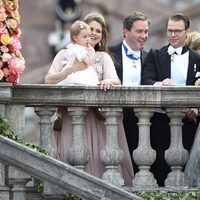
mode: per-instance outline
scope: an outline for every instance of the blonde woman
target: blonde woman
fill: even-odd
[[[116,85],[121,84],[116,72],[113,62],[111,58],[107,52],[107,45],[108,37],[106,25],[105,21],[102,15],[95,12],[91,12],[84,18],[84,22],[88,24],[91,30],[91,39],[90,44],[95,50],[95,60],[94,67],[98,76],[99,84],[100,89],[107,90]],[[85,129],[85,144],[90,154],[90,159],[85,168],[86,172],[87,172],[97,177],[101,178],[105,170],[105,167],[102,162],[100,156],[100,151],[105,147],[106,141],[106,132],[105,121],[98,118],[93,109],[90,109],[86,116]],[[133,173],[133,169],[131,159],[129,152],[125,134],[122,122],[122,114],[118,122],[118,139],[119,147],[124,151],[124,156],[119,168],[126,185],[132,186]],[[67,155],[72,143],[72,131],[71,118],[66,108],[64,112],[61,134],[58,134],[58,150],[60,154],[60,159],[68,164]],[[57,83],[65,79],[67,72],[63,70],[62,62],[65,58],[65,53],[63,52],[52,62],[54,63],[51,67],[48,73],[45,78],[46,83]],[[75,71],[79,71],[88,67],[83,63],[80,65],[72,65],[71,70]]]

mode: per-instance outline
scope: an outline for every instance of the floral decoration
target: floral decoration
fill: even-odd
[[[19,40],[21,33],[20,29],[19,28],[20,18],[18,10],[18,0],[0,0],[0,82],[3,82],[18,83],[20,74],[24,71],[25,67],[25,61],[20,51],[21,47],[21,44]]]

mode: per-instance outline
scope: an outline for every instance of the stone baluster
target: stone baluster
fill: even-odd
[[[119,117],[122,113],[122,109],[120,108],[102,108],[102,112],[106,119],[105,123],[106,127],[106,144],[103,150],[101,150],[100,155],[101,159],[105,166],[106,170],[103,174],[102,179],[110,183],[115,185],[120,186],[124,185],[124,180],[121,175],[119,171],[119,166],[123,158],[123,151],[119,148],[118,141],[118,123]]]
[[[54,107],[36,107],[35,110],[36,114],[40,117],[40,145],[46,149],[48,153],[48,155],[54,158],[57,158],[57,150],[56,143],[53,130],[52,127],[52,117],[54,114],[56,110],[56,108]],[[49,182],[44,182],[43,185],[43,193],[45,197],[45,199],[62,199],[65,192],[66,191],[64,191],[56,186],[56,185]]]
[[[73,133],[72,140],[72,145],[70,149],[67,153],[67,159],[70,164],[75,167],[81,170],[84,170],[85,166],[89,160],[89,152],[85,145],[85,138],[84,140],[85,134],[85,117],[88,110],[88,108],[82,107],[68,107],[68,111],[72,118],[72,135]]]
[[[9,200],[9,189],[6,185],[5,180],[7,175],[5,170],[6,166],[4,164],[0,163],[0,197],[5,200]],[[5,107],[4,105],[0,105],[0,113],[4,118],[5,116]]]
[[[139,141],[137,149],[133,151],[133,158],[135,162],[139,167],[139,171],[136,174],[133,180],[133,187],[136,188],[151,189],[157,187],[158,187],[157,182],[154,177],[152,173],[148,170],[150,170],[150,166],[155,162],[156,156],[156,151],[152,149],[150,142],[150,119],[155,109],[153,108],[135,108],[134,111],[139,120],[138,124],[139,128]]]
[[[184,165],[185,165],[188,155],[188,151],[184,149],[182,141],[182,119],[185,114],[185,109],[179,108],[168,108],[167,111],[167,115],[169,116],[170,120],[171,140],[170,146],[168,150],[165,151],[165,158],[167,163],[171,166],[171,170],[172,170],[168,175],[166,180],[165,181],[165,186],[177,187],[180,186],[185,186],[186,184],[184,173],[182,171]]]
[[[56,108],[54,107],[36,107],[35,110],[36,114],[40,117],[40,145],[45,148],[48,152],[48,155],[54,158],[58,157],[57,156],[56,152],[57,152],[55,139],[52,127],[52,117],[54,114],[56,110]]]
[[[200,187],[200,172],[199,174],[200,166],[200,147],[198,143],[197,156],[196,160],[197,164],[198,165],[195,165],[199,167],[194,171],[197,171],[196,175],[195,179],[196,177],[196,184],[199,189]],[[197,136],[196,138],[198,138]],[[199,125],[200,127],[200,124]]]
[[[25,199],[26,186],[27,182],[31,180],[29,175],[22,171],[17,168],[10,166],[9,169],[9,175],[8,173],[9,179],[9,185],[13,186],[12,187],[11,189],[12,195],[12,199],[15,200],[25,200],[26,198]],[[24,138],[25,116],[25,106],[23,105],[8,105],[10,106],[6,106],[5,113],[5,115],[8,120],[10,127],[13,132],[13,133],[19,135],[23,140]]]
[[[5,116],[5,106],[1,104],[0,105],[0,114],[3,116]]]

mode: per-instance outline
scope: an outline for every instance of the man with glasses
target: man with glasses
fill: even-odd
[[[167,28],[167,37],[169,44],[159,49],[151,49],[149,52],[145,61],[141,81],[143,85],[156,85],[160,86],[169,85],[175,85],[179,86],[184,85],[193,85],[197,79],[197,67],[200,66],[200,56],[193,51],[192,49],[188,48],[185,44],[186,39],[189,32],[190,24],[188,17],[181,13],[172,16],[168,19]],[[169,119],[166,114],[164,110],[160,109],[156,109],[155,113],[151,120],[151,141],[152,147],[157,151],[157,157],[155,162],[152,166],[151,169],[160,186],[164,186],[164,181],[170,171],[170,168],[166,162],[164,156],[165,150],[169,149],[170,141],[170,132]],[[197,126],[196,119],[198,113],[197,109],[188,109],[188,110],[183,121],[183,145],[185,149],[190,150],[192,145]]]

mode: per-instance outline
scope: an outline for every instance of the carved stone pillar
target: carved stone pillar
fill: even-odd
[[[86,149],[84,141],[85,133],[85,117],[88,110],[88,108],[82,107],[68,107],[69,114],[71,115],[72,119],[72,134],[73,132],[72,141],[72,145],[70,149],[67,153],[67,159],[71,165],[81,170],[84,170],[85,166],[87,163],[89,159],[89,152],[87,148]]]
[[[200,145],[197,150],[197,156],[196,160],[198,160],[196,162],[198,163],[197,166],[200,166]],[[200,174],[198,173],[197,174],[196,180],[197,186],[198,187],[200,187]],[[199,172],[200,168],[197,168],[199,169],[195,169]],[[200,126],[200,125],[199,124],[199,126]],[[197,137],[196,136],[196,138],[197,138]],[[194,167],[194,166],[193,165],[193,167]]]
[[[5,106],[1,104],[0,105],[0,114],[3,116],[5,116]]]
[[[44,147],[48,152],[50,157],[56,158],[57,156],[57,152],[55,139],[52,127],[52,117],[54,114],[56,110],[56,108],[54,107],[36,107],[35,110],[36,114],[40,117],[40,145]],[[60,195],[64,194],[65,192],[61,189],[56,186],[56,185],[49,182],[44,182],[43,185],[43,192],[46,200],[47,199],[59,199]]]
[[[122,112],[122,108],[102,108],[102,112],[106,119],[105,126],[106,124],[106,143],[105,147],[100,153],[100,157],[106,168],[106,170],[103,175],[102,179],[110,183],[115,185],[120,186],[124,185],[124,181],[118,169],[121,162],[123,158],[123,151],[119,148],[118,141],[118,119]]]
[[[51,119],[54,114],[56,110],[56,108],[54,107],[36,107],[35,110],[36,114],[40,117],[40,145],[44,147],[48,152],[50,157],[56,158],[56,152],[55,139],[52,127],[52,121]]]
[[[12,193],[12,199],[15,200],[25,200],[25,196],[26,186],[27,182],[30,181],[30,176],[24,172],[12,166],[10,166],[9,169],[9,185],[13,186],[12,187],[11,191]],[[25,106],[23,105],[8,105],[10,106],[6,106],[5,113],[7,119],[8,119],[10,127],[13,132],[13,133],[19,135],[23,140],[24,136],[25,118]]]
[[[182,119],[185,114],[185,109],[179,108],[167,108],[167,113],[170,118],[170,119],[171,141],[169,149],[165,151],[165,158],[167,163],[171,166],[171,170],[172,170],[168,175],[166,180],[165,181],[165,186],[171,186],[173,187],[184,186],[186,185],[184,173],[182,171],[183,167],[185,164],[188,156],[188,152],[184,149],[182,141]]]
[[[9,189],[6,185],[5,181],[8,174],[6,174],[5,168],[7,167],[4,164],[0,163],[0,197],[2,197],[2,199],[7,200],[9,200]],[[4,118],[5,116],[5,106],[0,104],[0,113]]]
[[[156,158],[156,151],[152,149],[150,142],[150,119],[153,114],[155,110],[154,108],[135,108],[134,111],[139,120],[138,124],[139,128],[139,141],[137,149],[133,151],[133,158],[135,162],[139,167],[139,172],[137,172],[133,180],[133,187],[136,188],[150,189],[153,188],[158,187],[157,182],[154,177],[152,173],[149,171],[151,166],[154,162]]]

